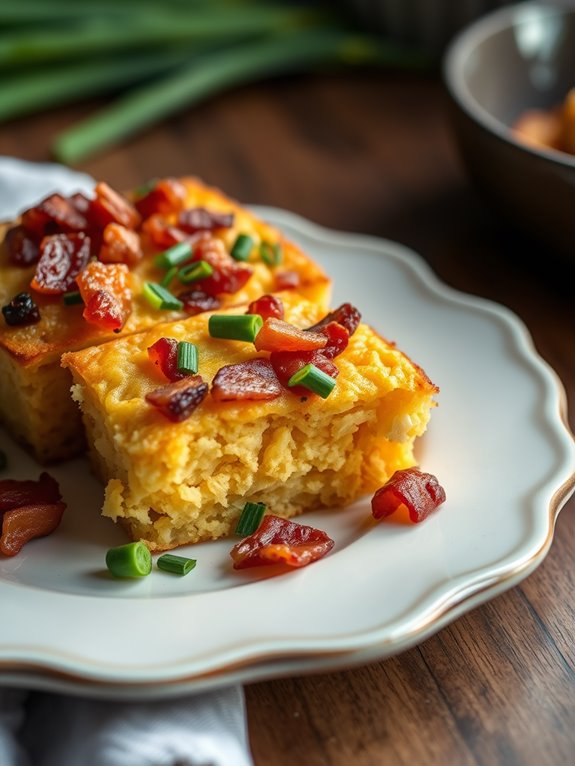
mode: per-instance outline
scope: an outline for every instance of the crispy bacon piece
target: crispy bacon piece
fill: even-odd
[[[95,198],[90,201],[89,218],[102,229],[110,223],[117,223],[130,229],[136,229],[141,221],[140,215],[133,205],[122,195],[113,189],[104,182],[99,182],[95,188]]]
[[[66,233],[84,231],[88,225],[87,219],[74,205],[70,200],[59,194],[52,194],[34,206],[22,213],[21,220],[22,224],[25,228],[34,232],[39,236],[61,232]]]
[[[0,552],[7,556],[13,556],[19,553],[23,546],[32,539],[49,535],[58,527],[66,507],[64,502],[60,501],[53,504],[39,503],[17,507],[4,513],[2,520],[2,531],[0,537]]]
[[[313,364],[331,377],[336,378],[339,373],[337,366],[320,351],[309,351],[307,352],[273,352],[270,356],[270,360],[278,378],[283,386],[297,396],[304,397],[315,396],[310,390],[302,386],[288,387],[288,382],[292,376],[307,364]]]
[[[44,237],[40,246],[40,258],[36,268],[36,272],[30,286],[38,292],[49,294],[62,294],[68,291],[74,283],[78,275],[85,267],[90,257],[90,238],[81,233],[77,234],[60,234]]]
[[[251,276],[253,272],[251,268],[234,260],[226,250],[222,241],[218,239],[201,235],[194,247],[193,256],[193,261],[205,261],[212,267],[213,271],[212,275],[198,282],[196,286],[207,294],[215,297],[224,293],[229,294],[234,294],[242,288]]]
[[[167,215],[180,212],[185,208],[186,198],[186,189],[184,185],[176,179],[168,178],[167,179],[159,180],[148,193],[136,200],[135,206],[144,220],[155,214]]]
[[[7,231],[4,240],[10,262],[14,265],[22,267],[27,267],[32,265],[38,261],[40,253],[36,235],[20,225],[12,228]]]
[[[264,321],[269,318],[284,319],[284,309],[283,302],[277,296],[266,294],[249,304],[246,314],[259,314]]]
[[[28,480],[23,481],[8,479],[0,481],[0,518],[1,522],[0,545],[0,552],[7,556],[15,556],[27,541],[33,538],[48,535],[58,526],[66,506],[61,500],[58,482],[44,471],[38,481]]]
[[[40,504],[52,504],[58,502],[61,498],[58,483],[48,472],[42,472],[38,481],[6,479],[0,481],[0,515],[6,511],[22,506]]]
[[[337,322],[330,322],[320,329],[321,333],[326,335],[328,339],[326,346],[322,350],[322,354],[328,358],[332,359],[342,353],[348,345],[349,341],[349,333],[345,327]]]
[[[193,375],[154,390],[146,395],[145,400],[157,409],[167,418],[173,422],[181,422],[187,419],[206,396],[208,391],[208,384],[204,382],[200,375]]]
[[[257,400],[272,400],[281,395],[282,388],[269,360],[257,358],[243,362],[222,367],[215,376],[212,383],[211,394],[216,401]]]
[[[85,304],[83,315],[86,321],[108,330],[118,331],[123,327],[131,312],[131,291],[129,285],[130,277],[128,267],[124,264],[104,264],[93,260],[76,279],[80,293]]]
[[[183,231],[172,224],[168,223],[161,215],[155,214],[144,220],[141,229],[143,233],[147,236],[152,245],[159,249],[163,250],[181,242],[186,241],[192,244],[194,239]],[[207,236],[202,231],[202,236]]]
[[[332,322],[336,322],[343,326],[348,332],[350,336],[354,333],[361,320],[361,314],[351,303],[344,303],[336,309],[328,314],[320,321],[306,330],[316,332]]]
[[[204,208],[199,207],[183,210],[179,215],[177,221],[177,226],[187,233],[193,234],[199,231],[212,231],[219,228],[228,228],[232,226],[234,221],[234,213],[223,213],[215,211],[210,211]]]
[[[321,349],[327,345],[327,336],[322,333],[316,333],[301,329],[285,321],[273,318],[265,319],[263,326],[256,336],[254,343],[256,350],[277,352],[288,351],[307,351]]]
[[[302,525],[274,515],[266,515],[256,532],[235,545],[230,552],[233,562],[234,569],[239,569],[280,563],[292,567],[303,567],[324,556],[333,548],[334,542],[326,533],[310,526]]]
[[[372,499],[372,515],[377,519],[384,518],[392,514],[403,504],[407,507],[410,519],[413,523],[421,522],[433,511],[446,500],[445,491],[434,475],[422,472],[415,467],[396,471],[383,487],[377,490]]]
[[[276,271],[274,276],[275,278],[275,289],[278,291],[298,288],[301,282],[300,275],[294,271],[284,270],[286,271]]]
[[[134,266],[141,260],[143,255],[140,243],[140,238],[137,233],[117,223],[110,223],[105,228],[103,232],[103,243],[99,252],[99,260],[105,263],[125,263],[130,266]]]
[[[221,303],[217,297],[209,295],[202,290],[198,289],[193,289],[179,294],[177,298],[184,303],[183,310],[190,315],[195,315],[203,312],[216,310],[220,307]]]
[[[154,364],[158,367],[166,378],[173,382],[189,376],[189,373],[178,371],[177,366],[177,353],[178,341],[172,338],[163,337],[159,339],[147,349],[149,357]]]

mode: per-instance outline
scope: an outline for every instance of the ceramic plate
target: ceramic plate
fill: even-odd
[[[418,362],[441,389],[428,431],[418,445],[421,468],[438,476],[449,497],[443,508],[417,527],[391,521],[372,522],[368,497],[345,509],[310,513],[300,520],[325,530],[337,543],[331,555],[309,567],[283,576],[231,570],[228,540],[181,549],[199,562],[189,576],[180,579],[158,571],[138,582],[111,580],[103,568],[106,549],[125,540],[120,530],[99,515],[103,492],[83,459],[52,469],[70,506],[58,531],[50,537],[30,543],[15,559],[0,558],[0,682],[108,696],[170,696],[226,683],[338,668],[385,657],[417,643],[465,611],[516,584],[541,562],[551,543],[555,518],[575,486],[575,445],[566,425],[564,392],[556,376],[538,356],[525,329],[516,317],[500,306],[455,291],[440,283],[421,259],[396,243],[329,231],[283,211],[261,207],[255,211],[280,227],[334,276],[334,305],[349,300],[362,309],[364,319]],[[1,446],[9,454],[11,477],[37,477],[40,468],[3,434]]]

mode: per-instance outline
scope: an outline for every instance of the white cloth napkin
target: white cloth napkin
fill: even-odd
[[[177,699],[146,702],[127,702],[92,700],[63,695],[0,688],[0,766],[252,766],[248,742],[243,691],[241,685]],[[68,194],[79,190],[90,191],[95,183],[90,177],[53,164],[35,164],[8,157],[0,158],[0,220],[12,218],[50,193],[58,191]]]

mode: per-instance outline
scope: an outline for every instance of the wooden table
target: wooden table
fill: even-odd
[[[492,214],[473,190],[458,160],[446,116],[446,97],[436,77],[395,73],[359,72],[296,78],[240,89],[180,115],[120,148],[84,164],[81,169],[124,189],[156,176],[195,173],[243,201],[287,208],[329,227],[384,236],[405,243],[420,253],[447,284],[507,305],[527,323],[540,354],[556,369],[566,388],[571,411],[571,428],[575,427],[575,333],[573,289],[564,270],[555,268],[540,248],[523,240]],[[516,588],[468,614],[421,645],[387,661],[340,673],[259,683],[246,687],[251,742],[256,766],[422,764],[566,764],[575,762],[575,514],[573,499],[560,515],[551,552],[540,568]],[[0,126],[0,153],[46,161],[50,136],[96,106],[84,104]]]

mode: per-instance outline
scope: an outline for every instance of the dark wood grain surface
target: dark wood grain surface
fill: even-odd
[[[566,387],[572,430],[575,424],[575,305],[572,275],[552,260],[544,247],[524,240],[498,217],[475,192],[460,165],[446,115],[446,97],[437,77],[398,73],[357,72],[352,74],[297,77],[240,89],[188,111],[120,147],[82,165],[81,169],[124,189],[156,176],[194,173],[244,202],[280,206],[332,228],[385,236],[411,246],[423,256],[444,281],[460,289],[499,301],[515,311],[528,325],[539,353],[554,367]],[[551,551],[542,565],[522,584],[456,621],[420,646],[388,660],[343,672],[259,683],[247,687],[249,726],[255,766],[421,764],[575,764],[575,502],[571,500],[560,515]],[[83,104],[0,126],[0,154],[46,161],[51,136],[91,110],[96,104]]]

